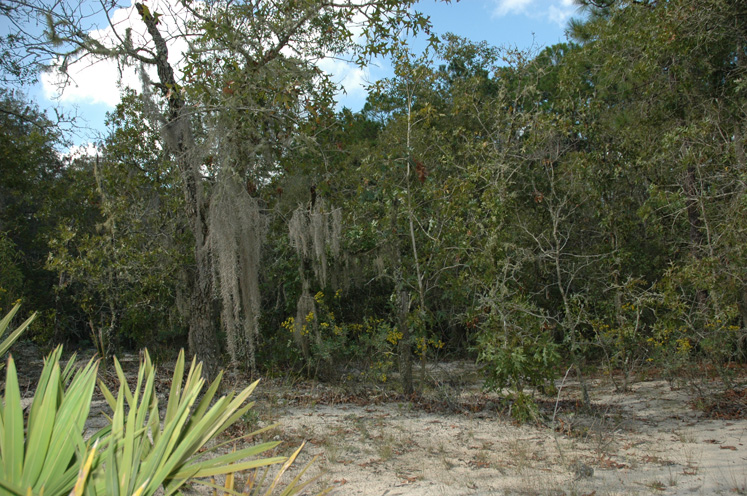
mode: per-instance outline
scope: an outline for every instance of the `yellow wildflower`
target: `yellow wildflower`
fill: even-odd
[[[295,329],[295,321],[293,317],[290,317],[284,321],[281,325],[281,327],[286,329],[290,332],[293,333]]]
[[[403,338],[403,334],[400,332],[395,328],[391,329],[390,329],[387,335],[386,340],[392,344],[392,345],[396,345],[397,344],[399,340]]]
[[[687,338],[681,338],[676,341],[677,343],[677,351],[678,353],[687,354],[691,350],[692,346],[689,339]]]

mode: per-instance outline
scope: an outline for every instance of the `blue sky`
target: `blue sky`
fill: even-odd
[[[416,8],[430,16],[434,33],[441,34],[451,32],[474,41],[487,41],[490,45],[517,47],[521,49],[538,48],[565,41],[565,29],[568,19],[578,13],[572,0],[463,0],[448,4],[434,0],[421,0]],[[82,131],[74,140],[80,145],[94,138],[95,132],[103,130],[104,114],[113,108],[118,98],[116,83],[119,74],[112,64],[98,63],[83,69],[76,78],[78,86],[67,89],[55,103],[53,96],[55,92],[48,79],[28,93],[44,108],[57,104],[65,109],[76,107],[78,115],[84,119],[91,131]],[[361,85],[389,75],[386,61],[362,71],[352,67],[345,67],[339,62],[330,62],[325,69],[335,74],[337,81],[346,84],[347,95],[340,95],[341,104],[357,111],[365,101],[365,91]],[[124,81],[137,84],[137,78],[133,75],[125,75]],[[425,44],[415,41],[412,48],[418,52]],[[131,9],[119,11],[123,17],[131,14]]]
[[[565,41],[565,27],[570,17],[576,14],[577,9],[572,0],[462,0],[457,3],[448,4],[431,0],[421,0],[418,4],[418,9],[430,16],[435,30],[439,33],[451,32],[475,41],[485,41],[495,46],[511,45],[524,49],[533,45],[546,46]]]

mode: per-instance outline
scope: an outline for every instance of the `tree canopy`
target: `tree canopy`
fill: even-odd
[[[3,42],[9,57],[26,46],[33,61],[16,56],[4,70],[21,77],[37,63],[57,61],[58,69],[81,57],[111,57],[123,64],[151,65],[155,76],[143,70],[143,89],[124,91],[97,156],[64,162],[53,150],[60,134],[48,120],[7,88],[3,94],[0,154],[8,159],[0,176],[0,244],[2,304],[26,297],[48,315],[38,339],[90,339],[104,352],[147,344],[166,348],[186,337],[192,353],[207,361],[206,374],[225,364],[253,371],[286,366],[334,378],[352,368],[384,382],[397,370],[406,394],[418,389],[417,365],[440,356],[468,356],[483,362],[491,388],[511,387],[520,398],[526,386],[542,386],[570,366],[582,382],[589,363],[607,368],[625,390],[635,370],[649,365],[668,375],[700,369],[730,382],[734,363],[744,363],[747,338],[747,238],[743,237],[746,199],[747,7],[735,0],[587,1],[583,18],[570,22],[568,42],[532,51],[496,47],[448,34],[437,37],[410,1],[183,2],[180,10],[157,12],[136,4],[146,36],[137,38],[129,31],[102,42],[79,28],[87,20],[65,4],[36,2],[9,2],[3,14],[18,21],[20,14],[43,16],[48,24],[46,38],[23,35]],[[371,86],[366,106],[358,112],[335,107],[335,86],[317,63],[324,57],[341,56],[362,64],[382,53],[391,57],[394,75]],[[179,25],[188,42],[184,66],[171,63],[166,25]],[[413,32],[431,37],[424,53],[413,53],[403,40]]]

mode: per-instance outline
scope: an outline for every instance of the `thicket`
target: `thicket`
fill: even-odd
[[[280,56],[256,71],[238,56],[229,64],[195,55],[180,86],[184,108],[224,110],[190,114],[191,138],[202,153],[188,162],[199,174],[201,228],[196,229],[184,190],[191,180],[167,136],[175,106],[167,87],[160,97],[128,91],[109,119],[109,133],[97,156],[61,160],[53,150],[60,137],[46,118],[12,93],[4,92],[0,152],[6,161],[0,172],[0,302],[5,306],[21,297],[42,314],[33,332],[40,343],[95,344],[104,354],[127,346],[166,350],[192,335],[196,273],[205,268],[210,328],[225,365],[265,371],[295,369],[328,378],[365,372],[367,380],[389,382],[397,371],[404,392],[417,390],[418,364],[449,356],[470,357],[484,364],[489,387],[511,389],[520,400],[526,386],[543,386],[571,367],[582,383],[589,367],[603,367],[624,391],[642,367],[672,379],[690,374],[719,376],[729,386],[747,356],[747,279],[745,113],[747,106],[747,6],[736,0],[621,1],[588,3],[584,18],[569,24],[569,41],[536,52],[499,48],[445,34],[417,56],[388,37],[395,75],[373,86],[362,111],[333,111],[332,89],[312,65]],[[234,28],[218,21],[199,43],[217,51],[226,49],[220,29]],[[199,81],[206,73],[216,74],[213,87]]]

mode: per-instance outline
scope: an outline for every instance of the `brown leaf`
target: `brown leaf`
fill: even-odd
[[[426,179],[428,174],[426,169],[423,163],[417,160],[415,160],[416,168],[416,172],[418,176],[419,182],[424,183]]]

